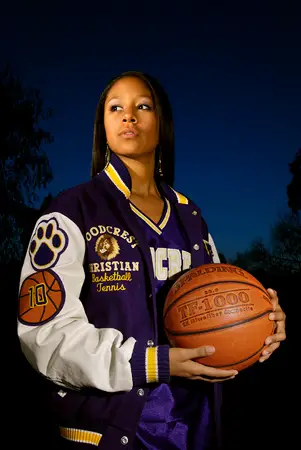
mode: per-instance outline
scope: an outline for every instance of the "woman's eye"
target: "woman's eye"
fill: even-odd
[[[138,109],[147,110],[152,110],[152,107],[150,105],[144,104],[142,104],[138,106]]]
[[[110,111],[117,111],[121,110],[121,106],[117,105],[112,105],[110,109]]]

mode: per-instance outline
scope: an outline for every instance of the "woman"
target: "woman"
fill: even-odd
[[[94,132],[92,179],[59,195],[36,224],[21,272],[18,334],[24,354],[32,366],[51,382],[52,404],[60,430],[62,448],[78,449],[98,446],[102,449],[201,449],[216,448],[214,425],[218,419],[218,407],[213,415],[214,395],[212,382],[232,379],[237,371],[216,369],[194,362],[193,358],[205,356],[215,351],[210,345],[195,349],[170,348],[165,338],[160,320],[165,294],[174,278],[187,269],[206,263],[218,262],[218,255],[200,210],[192,201],[172,189],[174,151],[172,113],[166,94],[157,81],[142,73],[127,72],[114,79],[103,92],[97,108]],[[278,323],[278,332],[269,338],[271,342],[263,359],[267,358],[284,338],[284,316],[275,293],[270,293],[276,308],[274,318]]]

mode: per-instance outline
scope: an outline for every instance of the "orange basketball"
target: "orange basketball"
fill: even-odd
[[[206,264],[190,270],[184,274],[174,283],[167,296],[164,307],[163,316],[165,332],[172,346],[184,348],[194,348],[205,345],[213,345],[216,351],[213,355],[198,359],[200,363],[217,368],[243,370],[258,361],[265,346],[265,339],[274,332],[275,322],[270,320],[268,316],[272,311],[272,307],[268,293],[261,283],[247,271],[233,265],[220,263],[218,264]]]
[[[19,298],[18,313],[19,321],[27,325],[40,325],[50,320],[60,311],[63,306],[65,298],[65,291],[62,283],[57,274],[50,270],[46,270],[34,273],[25,279],[22,284],[20,291]]]

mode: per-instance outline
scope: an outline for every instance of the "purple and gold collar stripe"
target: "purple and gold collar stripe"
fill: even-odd
[[[161,235],[164,228],[168,222],[169,219],[171,214],[171,206],[169,201],[165,198],[164,200],[165,204],[163,213],[161,218],[158,224],[156,224],[141,211],[133,204],[130,201],[130,206],[133,212],[139,217],[158,234]]]
[[[124,195],[128,200],[130,198],[131,192],[127,185],[124,182],[120,176],[118,172],[110,162],[107,167],[103,170],[112,182]]]
[[[176,196],[177,200],[179,204],[188,204],[189,202],[187,198],[182,194],[176,191],[172,188],[171,188],[174,193]]]
[[[131,178],[127,168],[118,156],[112,153],[110,162],[106,166],[103,171],[117,189],[124,195],[126,199],[129,199],[131,194]],[[170,186],[163,182],[161,182],[161,186],[166,195],[172,202],[177,201],[177,203],[186,205],[189,203],[188,199],[182,194],[178,192]]]
[[[167,224],[170,217],[171,212],[171,208],[170,203],[166,197],[165,199],[166,211],[162,219],[159,223],[158,226],[162,231],[166,225]]]

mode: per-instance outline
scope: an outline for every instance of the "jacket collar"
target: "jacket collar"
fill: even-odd
[[[129,199],[131,192],[131,178],[128,170],[119,157],[115,154],[111,153],[110,161],[99,175],[103,179],[109,182],[119,195],[120,195],[124,198]],[[180,204],[189,204],[188,198],[183,195],[175,190],[163,181],[158,182],[158,187],[163,194],[170,202]]]

